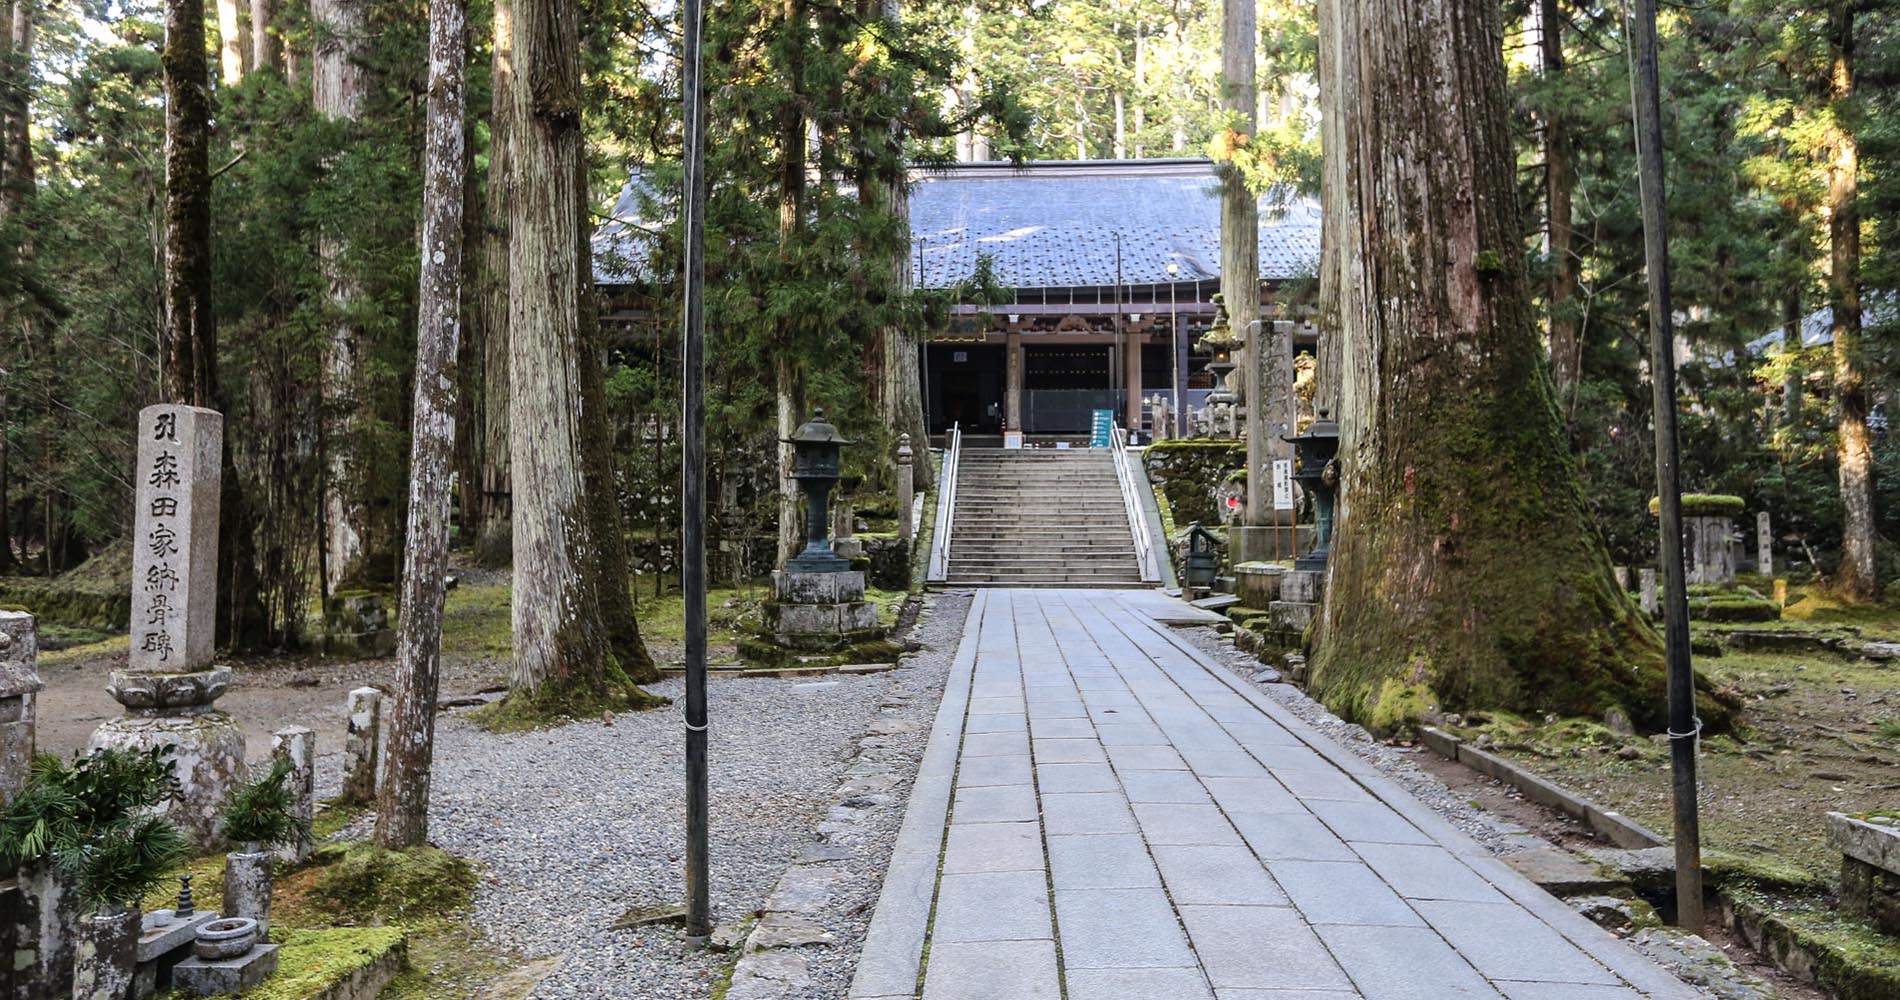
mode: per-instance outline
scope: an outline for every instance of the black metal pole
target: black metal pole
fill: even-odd
[[[684,105],[684,254],[682,364],[682,585],[685,623],[686,723],[686,936],[702,941],[710,935],[707,676],[707,600],[705,520],[704,294],[704,108],[701,41],[704,0],[683,0],[682,100]]]
[[[1661,561],[1664,581],[1663,595],[1674,807],[1674,832],[1678,925],[1699,934],[1704,924],[1697,789],[1696,754],[1701,724],[1696,716],[1682,544],[1674,341],[1666,219],[1655,0],[1635,0],[1631,38],[1632,85],[1647,274]]]

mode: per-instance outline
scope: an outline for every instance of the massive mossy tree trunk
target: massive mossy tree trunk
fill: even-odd
[[[29,132],[30,118],[28,104],[35,0],[13,0],[0,5],[0,69],[0,187],[0,225],[20,215],[34,179]],[[10,496],[10,457],[7,385],[0,384],[0,571],[10,571],[17,565],[12,543]],[[26,310],[14,307],[0,310],[0,330],[17,345],[26,345],[32,336],[32,321]],[[23,272],[29,254],[26,246],[14,248],[11,265]],[[9,358],[0,355],[0,369],[7,365]]]
[[[362,484],[369,478],[359,464],[355,443],[359,435],[355,401],[359,380],[360,335],[348,316],[361,294],[345,264],[347,245],[333,231],[320,237],[320,253],[332,309],[339,317],[332,330],[325,363],[324,392],[326,415],[323,438],[327,462],[324,504],[326,540],[323,565],[327,594],[358,578],[364,563],[369,511]],[[357,122],[370,83],[362,57],[368,38],[367,0],[313,0],[310,13],[316,29],[312,63],[312,102],[317,114],[347,122]]]
[[[514,156],[510,226],[510,435],[514,481],[513,528],[513,698],[550,705],[574,699],[624,701],[629,694],[627,678],[610,653],[610,635],[602,620],[600,545],[589,503],[585,436],[595,428],[582,414],[592,338],[583,330],[582,290],[590,275],[582,254],[582,103],[577,4],[572,0],[518,0],[514,8]]]
[[[1595,715],[1617,706],[1648,727],[1664,724],[1663,665],[1656,638],[1615,583],[1564,443],[1538,334],[1519,230],[1498,6],[1490,0],[1389,0],[1375,5],[1326,0],[1328,37],[1320,47],[1338,60],[1322,77],[1329,111],[1342,114],[1328,177],[1349,179],[1339,251],[1352,274],[1341,290],[1344,497],[1313,673],[1314,691],[1334,709],[1378,727],[1399,728],[1436,709],[1503,708]]]
[[[1565,74],[1563,12],[1560,0],[1540,0],[1539,16],[1542,71],[1546,79],[1547,104],[1544,110],[1545,197],[1548,268],[1546,295],[1548,315],[1548,341],[1553,383],[1560,411],[1566,420],[1574,410],[1581,366],[1580,327],[1571,311],[1578,278],[1574,249],[1571,145],[1567,115],[1555,83]]]
[[[1860,277],[1861,240],[1858,201],[1858,143],[1850,113],[1855,94],[1854,5],[1847,0],[1834,0],[1830,7],[1828,32],[1832,53],[1828,98],[1833,110],[1827,141],[1827,212],[1830,255],[1827,290],[1832,316],[1833,387],[1837,412],[1837,461],[1843,521],[1843,551],[1833,585],[1841,596],[1856,601],[1872,600],[1877,594],[1871,443],[1867,419],[1870,400],[1862,371]]]
[[[379,794],[375,837],[380,848],[401,849],[425,845],[448,552],[456,380],[454,371],[462,323],[465,174],[468,166],[464,127],[465,105],[466,22],[461,0],[430,0],[428,93],[426,108],[418,329],[410,467],[410,490],[398,649],[398,683]]]

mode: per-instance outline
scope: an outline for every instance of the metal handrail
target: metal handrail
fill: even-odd
[[[927,576],[927,582],[942,582],[948,579],[947,575],[961,448],[960,423],[954,423],[946,436],[945,456],[939,478],[938,505],[929,570]]]
[[[1111,430],[1111,453],[1123,497],[1142,581],[1159,583],[1161,577],[1147,523],[1137,491],[1140,487],[1127,455],[1128,434],[1117,419]]]

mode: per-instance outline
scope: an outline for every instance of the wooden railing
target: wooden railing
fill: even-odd
[[[945,454],[939,477],[937,512],[927,582],[944,582],[947,578],[961,448],[960,424],[954,424],[946,435]]]

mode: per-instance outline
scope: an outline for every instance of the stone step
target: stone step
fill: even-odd
[[[945,585],[953,587],[975,587],[998,588],[1018,587],[1096,589],[1143,589],[1155,586],[1130,577],[1119,579],[1085,578],[1001,578],[979,577],[973,578],[957,577]]]
[[[1045,567],[1056,569],[1072,568],[1093,570],[1108,567],[1124,568],[1137,565],[1132,556],[1125,553],[1078,557],[1027,557],[999,554],[983,556],[961,556],[953,554],[950,559],[951,565],[966,566],[998,566],[1028,568]]]

